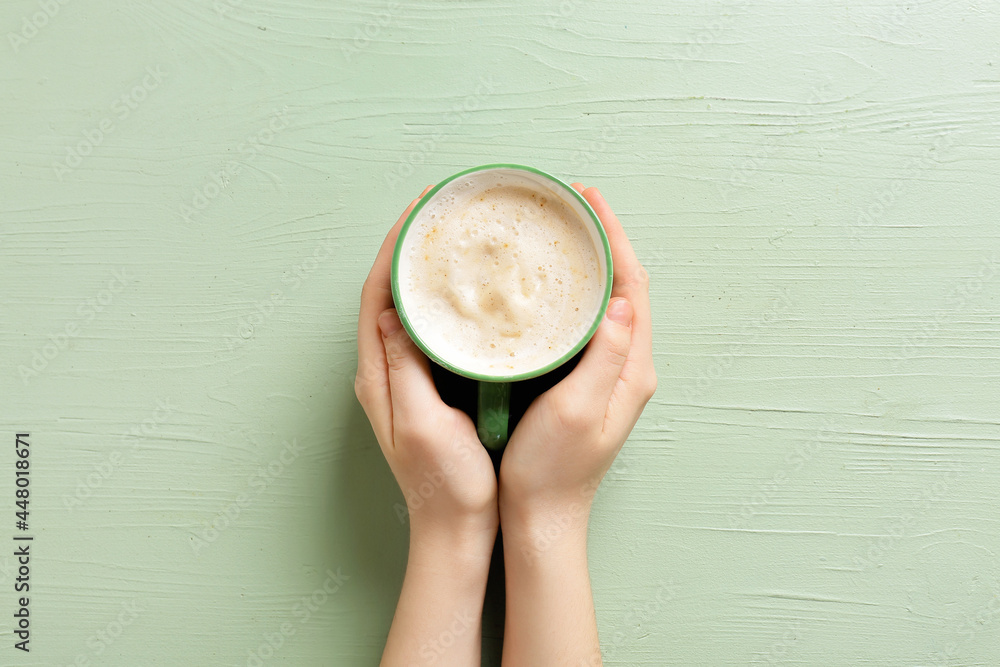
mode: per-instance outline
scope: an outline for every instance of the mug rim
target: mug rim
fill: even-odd
[[[596,332],[605,314],[613,286],[613,268],[610,244],[605,230],[598,216],[589,203],[577,190],[563,180],[535,167],[509,163],[493,163],[469,168],[454,174],[437,183],[427,194],[423,196],[404,221],[394,245],[391,268],[391,287],[395,308],[407,333],[421,351],[433,361],[448,370],[464,377],[484,382],[511,382],[529,379],[543,375],[561,366],[582,350]],[[539,368],[514,374],[483,374],[462,368],[442,358],[428,346],[414,330],[404,307],[399,284],[399,266],[402,253],[402,246],[407,232],[424,206],[439,191],[454,180],[473,173],[501,169],[530,172],[562,187],[584,208],[597,231],[605,254],[606,266],[605,286],[600,309],[588,330],[568,351],[557,359]]]

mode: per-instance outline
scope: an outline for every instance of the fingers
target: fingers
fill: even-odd
[[[615,286],[629,286],[640,280],[644,272],[635,254],[631,244],[620,222],[600,192],[596,187],[591,187],[584,190],[582,194],[597,214],[601,221],[609,240],[615,272]]]
[[[649,385],[655,386],[655,374],[652,352],[652,329],[649,293],[649,275],[640,263],[620,222],[598,189],[590,186],[581,193],[598,215],[606,232],[611,249],[614,268],[614,277],[612,297],[626,297],[634,308],[632,327],[632,350],[629,362],[623,377],[635,385],[637,394],[648,393]]]
[[[395,310],[387,309],[378,318],[378,324],[384,344],[390,392],[392,423],[395,435],[399,429],[417,425],[426,418],[433,403],[441,401],[433,382],[427,357],[418,349],[404,328]]]
[[[591,420],[598,414],[603,418],[607,411],[610,399],[618,383],[632,344],[632,325],[635,311],[627,299],[615,298],[610,302],[605,316],[577,366],[556,388],[560,392],[565,392],[565,398],[574,403],[573,413],[579,410]]]
[[[400,228],[421,198],[412,201],[390,230],[384,240],[362,289],[358,328],[358,371],[355,382],[355,391],[365,410],[381,443],[391,435],[391,407],[388,392],[388,378],[385,352],[376,320],[381,312],[392,306],[390,279],[391,259]],[[427,186],[421,197],[433,187]]]
[[[603,196],[596,187],[585,188],[578,182],[571,185],[580,192],[597,214],[608,237],[614,266],[614,283],[616,288],[625,289],[648,281],[648,277],[638,260],[630,242],[620,222]]]
[[[433,186],[428,185],[420,196],[412,201],[389,231],[382,244],[364,286],[372,291],[371,298],[366,300],[364,291],[362,297],[362,314],[366,309],[375,313],[379,313],[391,304],[391,292],[382,292],[390,289],[390,270],[393,251],[400,229],[412,210],[420,200]],[[381,307],[377,307],[376,297],[389,300]]]

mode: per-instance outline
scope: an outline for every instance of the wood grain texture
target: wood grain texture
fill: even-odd
[[[591,565],[605,660],[610,665],[994,666],[1000,663],[1000,59],[1000,6],[992,2],[753,3],[731,0],[695,4],[644,2],[339,2],[243,0],[98,3],[10,0],[0,12],[0,409],[0,497],[13,490],[13,433],[32,433],[32,653],[15,652],[9,621],[0,626],[0,665],[375,665],[389,625],[405,562],[407,527],[395,510],[401,498],[352,391],[359,286],[389,224],[424,186],[468,166],[508,160],[600,187],[620,216],[652,278],[659,390],[599,492],[591,525]],[[12,555],[0,552],[0,614],[14,612]]]

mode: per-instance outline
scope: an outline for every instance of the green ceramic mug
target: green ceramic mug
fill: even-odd
[[[512,164],[489,164],[465,170],[449,177],[432,188],[413,209],[401,228],[393,254],[391,287],[398,314],[406,330],[417,346],[434,362],[455,373],[478,381],[477,430],[481,441],[488,449],[502,449],[507,442],[511,383],[539,376],[554,370],[574,357],[588,342],[597,330],[609,302],[612,286],[613,269],[609,242],[599,218],[585,199],[571,186],[559,179],[535,168]],[[442,334],[433,334],[436,320],[448,305],[445,298],[430,299],[413,295],[402,284],[403,264],[409,261],[419,244],[428,242],[409,232],[415,228],[426,229],[426,210],[438,211],[465,188],[476,188],[494,180],[537,195],[542,202],[555,201],[566,205],[560,210],[576,219],[587,232],[577,236],[593,243],[593,256],[596,260],[598,283],[588,284],[588,304],[595,305],[592,317],[583,314],[562,336],[554,352],[559,356],[536,367],[522,368],[509,372],[501,370],[483,371],[442,342]],[[474,257],[469,262],[483,262],[484,258]]]

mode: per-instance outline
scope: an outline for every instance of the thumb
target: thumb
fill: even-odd
[[[421,414],[438,395],[431,376],[428,359],[416,346],[404,328],[395,310],[389,309],[382,312],[378,318],[378,325],[382,335],[386,356],[393,420],[413,418],[419,419]]]
[[[607,410],[608,402],[617,383],[631,347],[631,327],[633,308],[626,298],[615,298],[610,301],[605,316],[578,364],[562,383],[569,385],[568,390],[582,401],[586,402],[591,410],[604,414]]]

